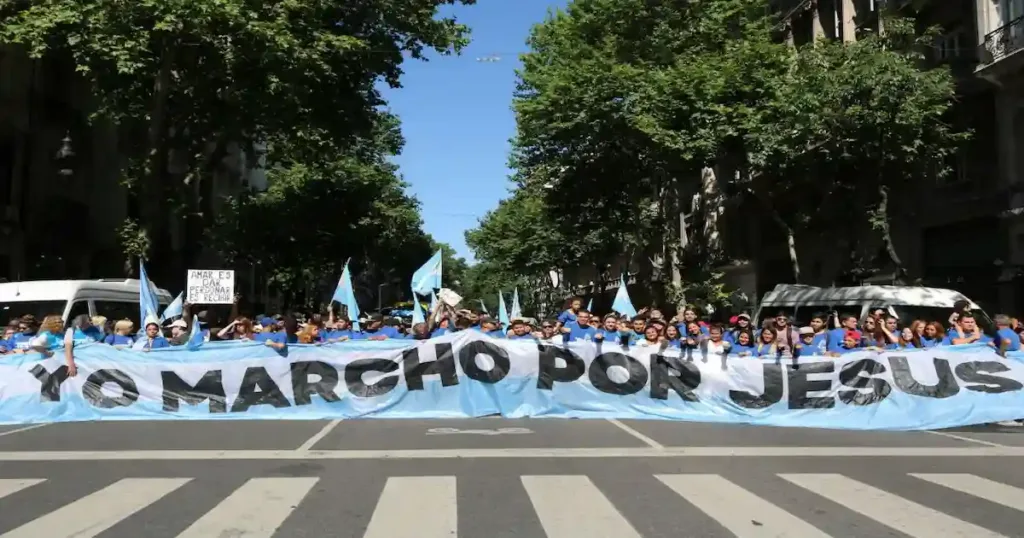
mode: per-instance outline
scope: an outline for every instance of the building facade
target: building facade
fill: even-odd
[[[125,261],[118,231],[133,211],[133,199],[122,184],[125,141],[134,136],[127,129],[101,121],[88,121],[91,91],[86,81],[76,75],[72,63],[58,57],[30,58],[18,46],[0,46],[0,279],[11,281],[35,279],[111,278],[125,275]],[[225,170],[201,187],[201,195],[215,213],[222,199],[245,188],[265,189],[266,177],[259,163],[250,163],[236,146],[225,159]],[[180,240],[182,223],[172,223],[171,242]],[[200,259],[211,260],[204,252]]]

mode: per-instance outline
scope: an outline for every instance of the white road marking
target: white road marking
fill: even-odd
[[[941,436],[982,445],[994,447],[1005,447],[1006,445],[959,435],[946,432],[926,430],[925,433]]]
[[[640,534],[618,511],[587,476],[522,476],[521,480],[542,526],[547,538],[640,538]]]
[[[419,477],[389,477],[380,496],[363,538],[454,538],[457,534],[457,505],[456,476],[421,476]]]
[[[799,518],[722,477],[714,474],[675,474],[671,475],[656,475],[657,479],[709,516],[714,519],[738,538],[773,538],[785,536],[787,538],[829,538],[827,534]]]
[[[96,461],[139,460],[167,461],[222,460],[357,460],[380,459],[479,459],[502,458],[520,459],[541,458],[546,459],[573,458],[667,458],[692,457],[864,457],[1024,457],[1024,446],[988,447],[798,447],[773,446],[767,447],[700,447],[635,448],[537,448],[453,449],[398,449],[305,451],[293,450],[139,450],[117,451],[18,451],[0,452],[0,462],[33,461]]]
[[[1003,538],[1003,536],[976,525],[953,517],[896,495],[838,474],[779,474],[786,480],[880,523],[915,538]]]
[[[0,479],[0,498],[7,496],[37,484],[45,481],[45,479]]]
[[[298,451],[306,451],[311,450],[313,446],[325,437],[336,427],[341,423],[341,419],[334,419],[326,425],[318,432],[304,442],[301,446],[296,449]]]
[[[39,424],[34,424],[19,428],[11,430],[0,432],[0,437],[11,435],[44,427],[49,425],[52,423],[43,423]]]
[[[426,435],[451,435],[464,434],[489,436],[498,435],[513,435],[530,434],[535,433],[531,430],[526,428],[508,428],[486,429],[469,429],[447,428],[432,428],[427,430]]]
[[[637,439],[651,447],[657,449],[661,449],[665,446],[616,419],[605,419],[610,423],[616,426],[631,436]]]
[[[281,477],[279,478],[257,478],[251,479],[181,533],[177,538],[205,538],[227,536],[234,538],[270,538],[319,480],[315,477]]]
[[[90,494],[0,536],[0,538],[89,538],[94,537],[185,484],[190,479],[150,478],[131,478],[121,480],[97,492]]]
[[[967,474],[944,473],[940,474],[930,473],[910,473],[911,476],[936,484],[1020,511],[1024,511],[1024,489],[1011,486],[975,475]]]

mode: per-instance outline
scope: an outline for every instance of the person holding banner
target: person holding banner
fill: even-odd
[[[593,341],[597,333],[596,329],[590,326],[590,313],[580,308],[576,313],[575,320],[568,323],[562,328],[562,332],[566,335],[567,342],[580,341]]]

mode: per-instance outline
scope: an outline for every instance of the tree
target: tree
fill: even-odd
[[[196,253],[193,248],[172,254],[167,248],[171,215],[189,220],[187,245],[195,245],[212,218],[209,184],[214,174],[225,173],[224,158],[236,147],[253,157],[268,147],[270,165],[305,165],[344,153],[370,135],[382,120],[382,100],[375,85],[380,79],[398,87],[403,57],[421,58],[426,48],[449,54],[466,44],[468,30],[451,18],[435,18],[438,6],[476,0],[310,0],[301,2],[240,0],[205,2],[86,0],[0,0],[0,44],[23,44],[33,57],[67,58],[91,86],[95,116],[121,125],[131,158],[123,176],[141,205],[137,219],[153,248],[154,272],[164,268],[178,272]]]
[[[394,165],[384,162],[367,162],[356,157],[345,156],[333,162],[273,168],[269,172],[269,187],[266,192],[235,198],[214,227],[213,244],[233,263],[260,267],[274,288],[283,293],[291,305],[316,306],[327,298],[333,290],[346,259],[350,258],[357,298],[364,305],[372,304],[381,283],[408,283],[412,273],[431,253],[432,242],[423,232],[417,201],[405,193],[405,185],[399,180]]]
[[[930,35],[914,35],[911,22],[895,18],[886,20],[887,34],[849,43],[823,41],[796,49],[776,37],[777,22],[767,0],[707,0],[699,2],[648,2],[641,0],[577,0],[533,29],[513,105],[518,123],[512,162],[520,189],[534,189],[548,211],[546,219],[568,238],[560,264],[600,264],[625,253],[629,259],[652,260],[651,280],[668,280],[680,291],[685,281],[713,281],[718,266],[732,257],[719,231],[720,219],[732,212],[731,220],[769,217],[786,237],[795,281],[801,278],[795,238],[811,230],[822,230],[854,250],[883,242],[894,266],[901,265],[888,232],[888,216],[900,210],[894,205],[916,197],[896,194],[926,186],[943,172],[942,162],[964,137],[941,121],[953,101],[954,85],[946,69],[928,67],[919,51]],[[721,287],[703,286],[700,293],[721,297]]]

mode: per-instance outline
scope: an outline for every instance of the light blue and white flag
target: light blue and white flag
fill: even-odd
[[[414,289],[412,296],[412,324],[425,323],[425,315],[421,307],[419,299]]]
[[[589,299],[586,309],[588,312],[593,313],[593,298]]]
[[[140,258],[139,270],[140,293],[139,299],[140,309],[140,318],[143,330],[148,320],[154,320],[163,321],[158,318],[159,308],[159,304],[156,291],[149,279],[143,262]]]
[[[429,308],[430,312],[434,312],[437,306],[437,297],[435,292],[431,291],[430,297],[431,299]]]
[[[414,293],[424,296],[428,295],[434,290],[442,287],[442,251],[438,250],[428,261],[415,272],[412,278],[411,286]]]
[[[612,309],[617,312],[630,318],[637,316],[637,311],[631,301],[624,278],[624,276],[620,276],[620,285],[618,289],[612,305]]]
[[[165,321],[182,315],[183,309],[183,296],[184,292],[181,292],[165,309],[161,319]]]
[[[201,329],[198,318],[195,314],[193,317],[189,339],[187,343],[187,348],[192,350],[197,349],[204,344],[204,335]]]
[[[353,330],[359,331],[360,329],[358,320],[361,312],[357,303],[354,293],[348,260],[345,265],[332,299],[346,307],[348,317],[351,323]]]
[[[515,319],[522,318],[522,314],[521,309],[518,292],[517,286],[514,290],[513,300],[510,315],[510,319]]]
[[[506,330],[510,325],[510,321],[503,296],[503,294],[499,289],[499,301],[498,310],[499,321]]]
[[[479,301],[481,308],[481,312],[489,317],[489,313],[487,308],[483,300],[484,299],[479,299]]]

